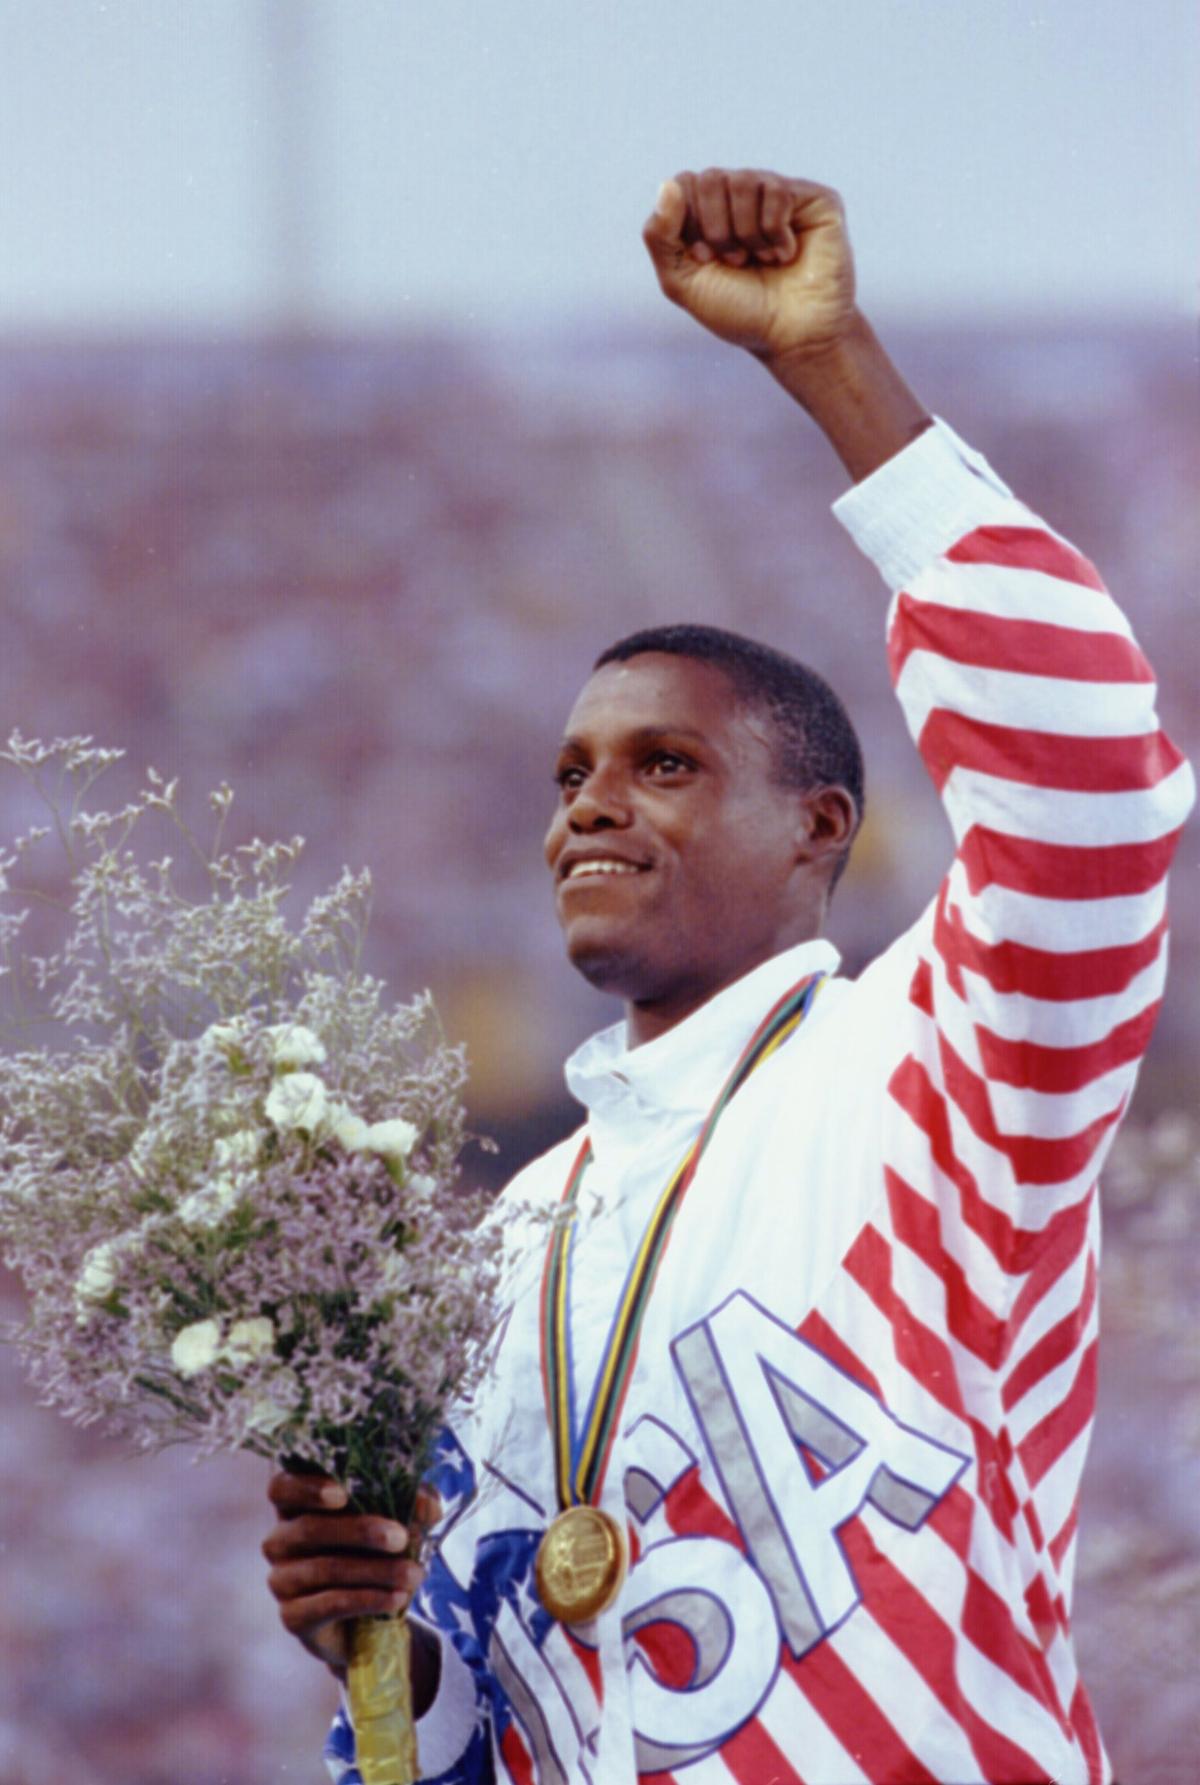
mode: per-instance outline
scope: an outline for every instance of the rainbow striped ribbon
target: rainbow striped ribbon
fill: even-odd
[[[577,1424],[570,1328],[570,1286],[574,1230],[580,1186],[592,1157],[590,1141],[585,1138],[568,1174],[559,1214],[548,1245],[542,1280],[540,1324],[543,1384],[554,1449],[556,1484],[560,1508],[598,1502],[621,1411],[632,1379],[643,1317],[676,1217],[721,1115],[746,1080],[801,1024],[826,976],[815,972],[790,989],[767,1014],[747,1044],[711,1108],[696,1139],[662,1191],[627,1273],[582,1425]]]

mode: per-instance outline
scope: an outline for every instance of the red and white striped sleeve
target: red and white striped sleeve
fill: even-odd
[[[838,503],[837,513],[895,591],[888,627],[891,673],[911,732],[946,808],[957,850],[938,898],[925,994],[937,1026],[944,1088],[974,1139],[1001,1167],[1013,1195],[1007,1214],[1020,1230],[1038,1230],[1091,1185],[1126,1103],[1161,1000],[1166,961],[1165,873],[1193,795],[1191,770],[1157,723],[1153,675],[1126,622],[1091,564],[1015,499],[984,462],[941,422]]]
[[[986,1583],[994,1613],[972,1625],[970,1641],[1002,1669],[1034,1656],[1043,1684],[1015,1693],[1013,1729],[1029,1714],[1029,1693],[1063,1716],[1094,1781],[1109,1776],[1067,1641],[1080,1477],[1095,1400],[1098,1236],[1095,1180],[1126,1105],[1161,1002],[1166,966],[1166,870],[1194,794],[1191,770],[1157,723],[1153,676],[1123,616],[1090,563],[1014,498],[985,463],[940,423],[839,502],[837,514],[895,591],[887,629],[892,676],[914,740],[946,807],[956,849],[933,907],[916,929],[906,1041],[888,1086],[891,1117],[884,1123],[886,1218],[866,1230],[847,1265],[855,1268],[887,1287],[896,1357],[969,1425],[979,1465],[971,1486],[990,1517],[966,1522],[970,1577]]]

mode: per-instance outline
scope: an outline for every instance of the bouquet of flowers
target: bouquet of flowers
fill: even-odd
[[[492,1322],[501,1237],[478,1197],[457,1187],[465,1061],[442,1037],[429,997],[390,1006],[381,983],[361,969],[370,877],[348,872],[293,921],[285,908],[301,841],[221,846],[233,792],[225,785],[210,795],[216,834],[203,848],[177,811],[176,788],[150,770],[137,796],[114,812],[89,809],[94,782],[122,756],[79,737],[42,744],[13,735],[0,755],[44,801],[50,818],[0,854],[0,896],[46,899],[45,842],[65,854],[65,938],[49,953],[21,952],[30,910],[0,910],[0,959],[16,1042],[0,1059],[0,1226],[5,1262],[25,1280],[30,1312],[16,1335],[46,1404],[149,1449],[187,1440],[202,1454],[239,1448],[339,1477],[355,1509],[407,1520],[449,1402],[473,1391]],[[413,1760],[402,1627],[393,1648],[349,1671],[361,1769],[369,1785],[402,1779]],[[167,825],[191,867],[137,849],[148,830]],[[387,1692],[380,1717],[380,1678],[396,1677],[401,1702]],[[362,1654],[378,1654],[380,1632],[363,1629]]]

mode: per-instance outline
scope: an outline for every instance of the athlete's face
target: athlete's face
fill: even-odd
[[[648,653],[600,668],[587,682],[570,715],[555,768],[560,797],[544,844],[569,958],[591,983],[626,1000],[633,1040],[644,1040],[677,1022],[720,989],[780,949],[818,933],[827,885],[831,836],[848,801],[836,789],[832,827],[825,794],[807,795],[780,786],[772,774],[772,741],[768,720],[739,703],[724,672],[709,664],[668,654]]]

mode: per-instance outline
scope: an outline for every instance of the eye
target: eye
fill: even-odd
[[[562,792],[575,792],[581,786],[585,777],[585,771],[581,764],[574,763],[560,764],[556,769],[554,775],[554,781]]]
[[[646,766],[649,773],[658,778],[670,778],[689,771],[695,766],[691,761],[678,753],[670,750],[656,750],[647,760]]]

